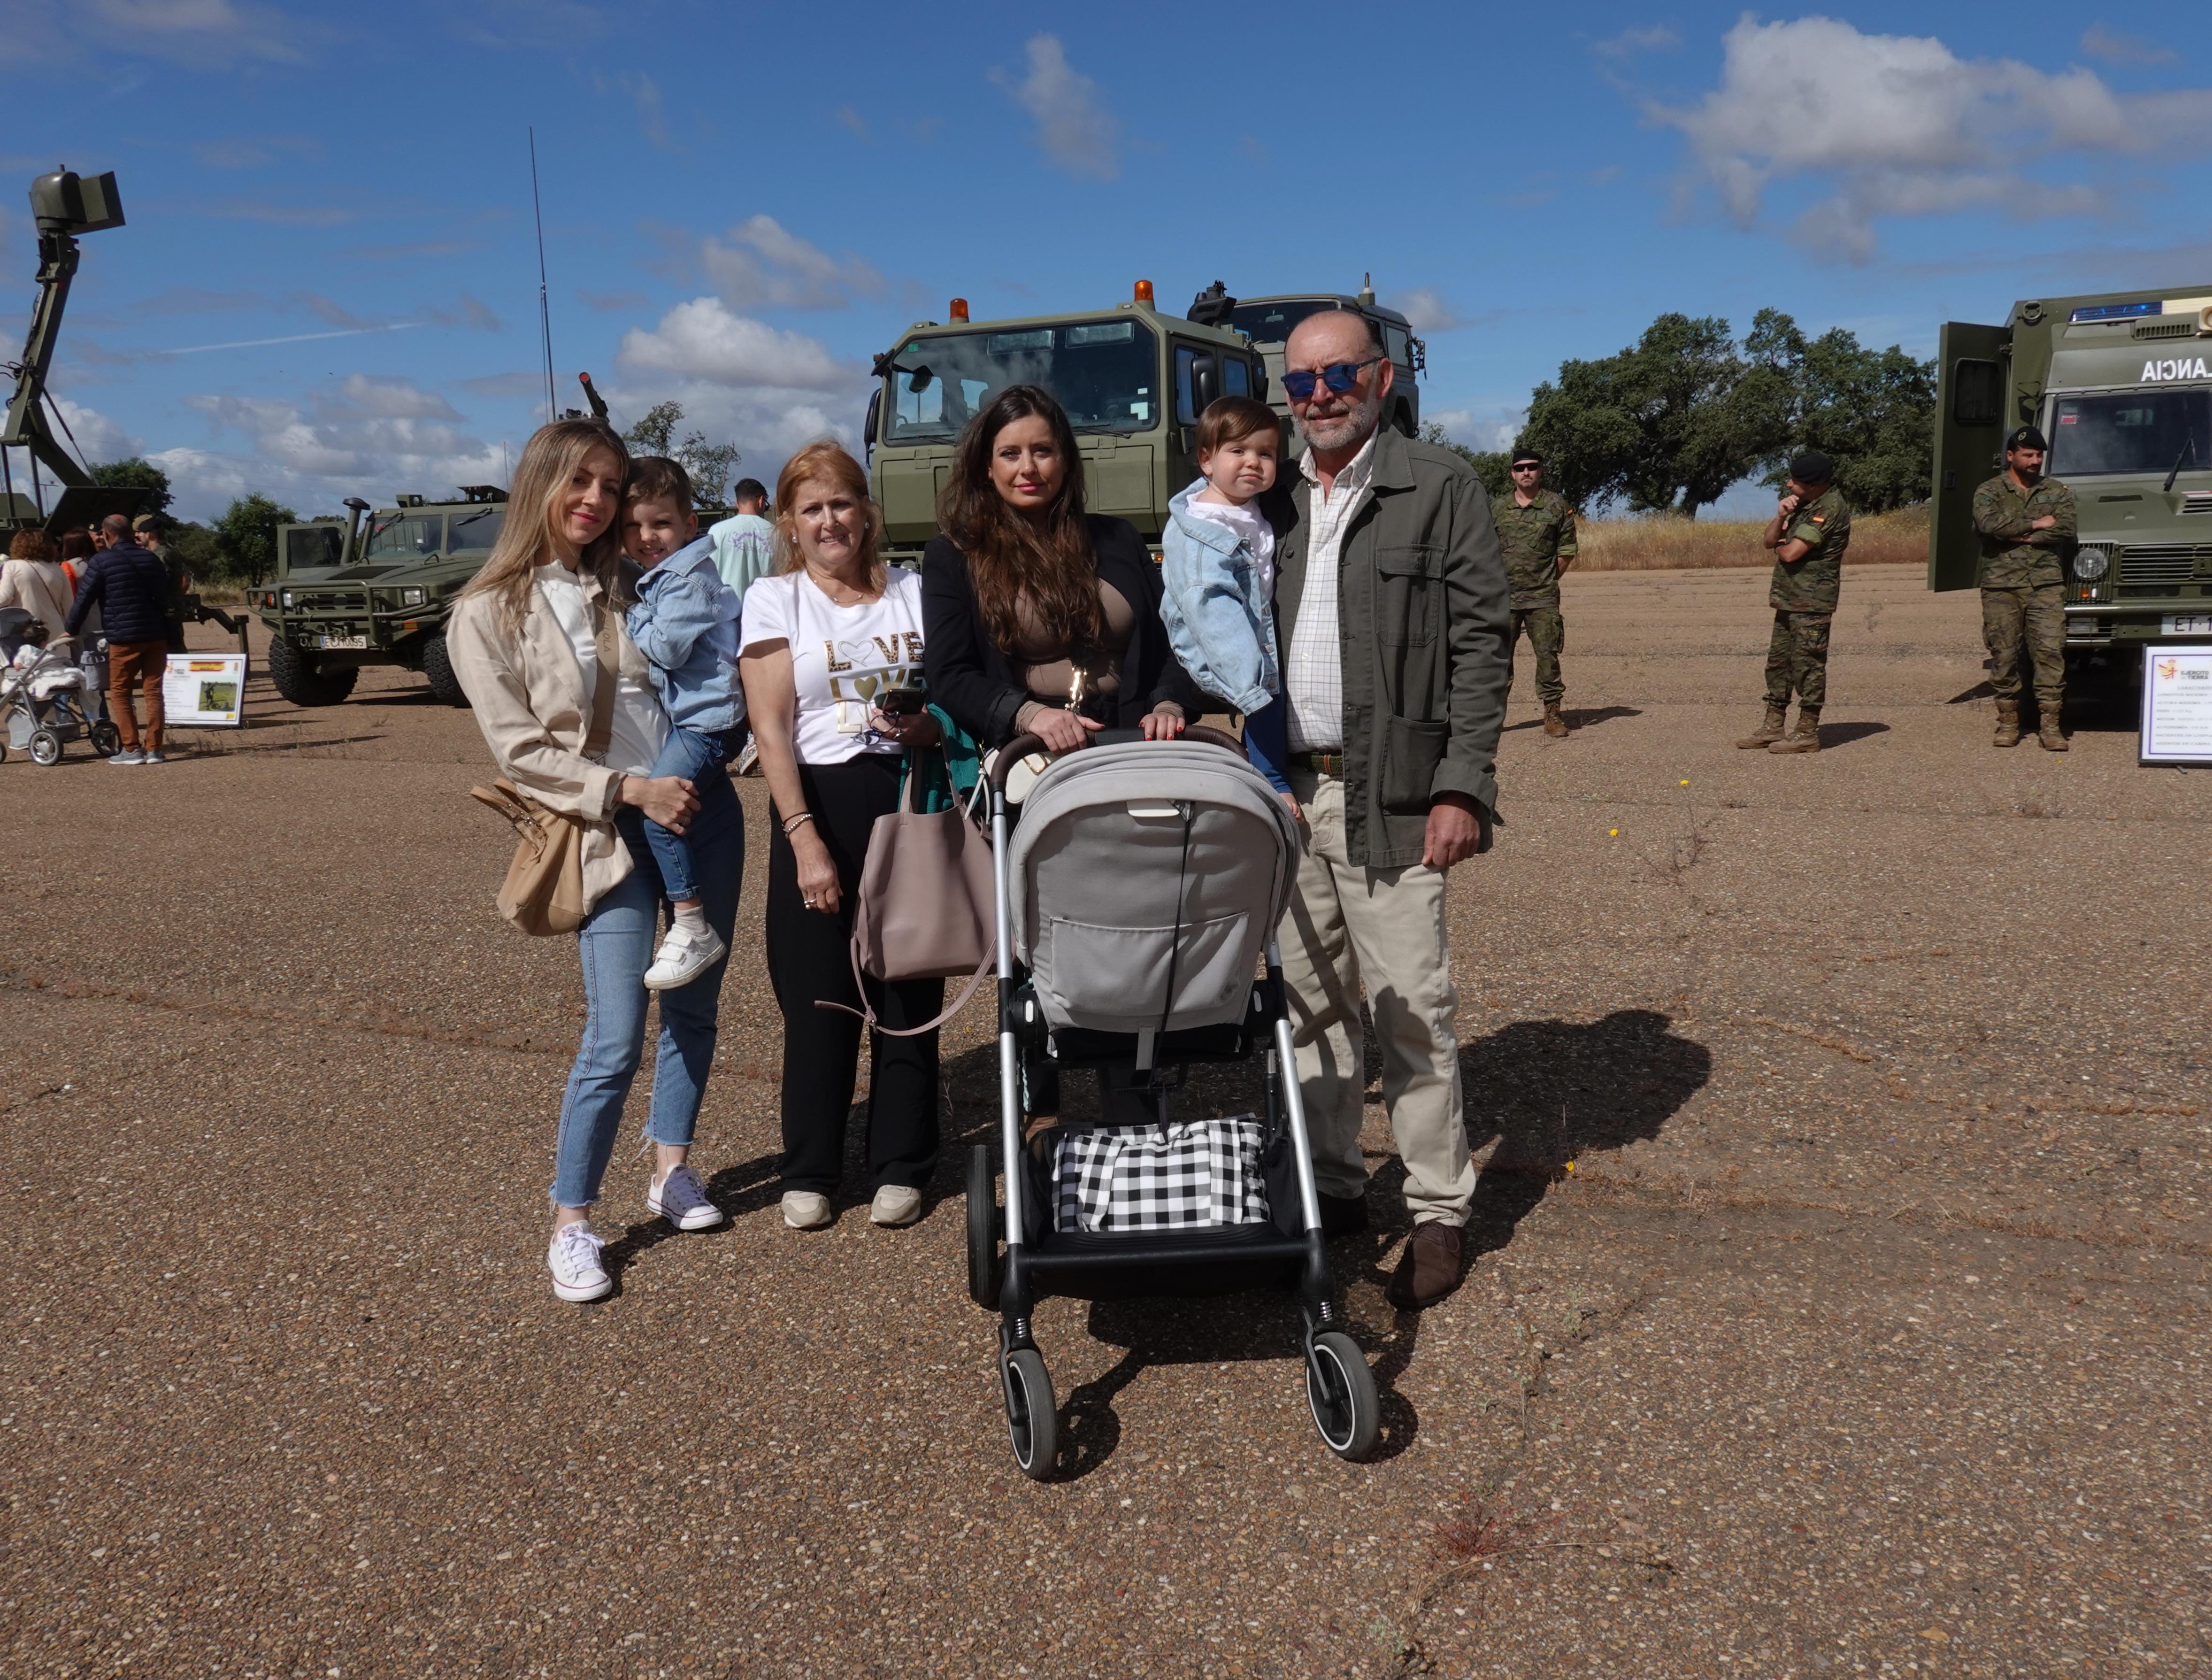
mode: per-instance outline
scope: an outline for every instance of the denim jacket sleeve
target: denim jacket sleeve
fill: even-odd
[[[629,610],[627,624],[631,638],[658,671],[678,671],[690,659],[696,644],[719,624],[735,619],[737,610],[724,598],[732,593],[711,565],[700,565],[672,574],[647,573],[641,585],[639,602]]]
[[[1233,550],[1219,550],[1195,538],[1172,514],[1163,540],[1163,617],[1176,657],[1201,689],[1243,712],[1255,711],[1268,703],[1277,685],[1271,618],[1263,621],[1255,608],[1252,558],[1241,541]]]

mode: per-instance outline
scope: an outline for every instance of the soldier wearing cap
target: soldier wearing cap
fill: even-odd
[[[1541,457],[1531,450],[1519,449],[1511,458],[1512,494],[1491,504],[1510,591],[1511,634],[1508,661],[1525,634],[1534,654],[1536,691],[1543,709],[1543,728],[1547,736],[1564,738],[1571,732],[1560,711],[1565,689],[1559,661],[1565,641],[1559,579],[1578,555],[1574,511],[1562,496],[1543,488]]]
[[[167,582],[161,608],[170,653],[181,655],[185,650],[185,629],[190,581],[180,554],[163,540],[164,521],[156,514],[143,514],[132,520],[132,540],[160,559]]]
[[[2078,521],[2073,493],[2064,484],[2041,474],[2048,442],[2034,426],[2021,426],[2006,439],[2004,471],[1978,487],[1972,502],[1973,522],[1981,539],[1983,624],[1997,713],[1993,745],[2007,748],[2019,743],[2022,645],[2033,660],[2039,745],[2047,751],[2065,752],[2069,745],[2061,729],[2064,675],[2063,567],[2075,544]]]
[[[1850,511],[1834,484],[1835,466],[1825,453],[1808,448],[1790,462],[1786,490],[1762,539],[1777,557],[1769,594],[1775,618],[1766,667],[1766,712],[1761,728],[1737,742],[1739,747],[1783,754],[1817,752],[1832,617],[1839,601],[1841,565],[1850,536]],[[1800,705],[1796,730],[1786,733],[1789,701],[1794,691]]]

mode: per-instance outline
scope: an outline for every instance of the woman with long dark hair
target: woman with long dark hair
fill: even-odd
[[[938,510],[941,533],[926,549],[922,575],[926,673],[932,699],[984,746],[1000,746],[1023,732],[1036,734],[1054,752],[1079,748],[1103,727],[1140,727],[1149,739],[1175,736],[1197,712],[1200,697],[1171,653],[1160,613],[1161,577],[1140,535],[1126,520],[1085,513],[1083,468],[1073,429],[1057,399],[1039,386],[1013,386],[1000,393],[965,429]]]
[[[743,856],[743,820],[726,776],[697,788],[688,779],[650,774],[671,727],[644,657],[628,635],[623,614],[636,601],[637,568],[621,553],[619,514],[630,460],[620,436],[599,420],[569,419],[541,427],[527,442],[515,467],[506,521],[489,557],[461,594],[447,632],[453,667],[500,772],[543,807],[583,821],[582,882],[587,910],[579,936],[587,1013],[562,1105],[555,1153],[554,1226],[547,1257],[556,1295],[572,1303],[598,1300],[612,1289],[589,1224],[642,1054],[647,996],[642,981],[658,940],[664,881],[643,830],[646,817],[680,835],[699,820],[693,855],[707,918],[726,946],[732,937]],[[659,992],[660,1024],[647,1134],[656,1150],[646,1208],[681,1230],[705,1229],[725,1220],[686,1161],[714,1047],[724,959],[686,985]],[[599,684],[613,683],[606,749],[586,756]]]

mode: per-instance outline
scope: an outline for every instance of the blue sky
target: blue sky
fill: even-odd
[[[1493,447],[1559,360],[1618,350],[1662,309],[1724,315],[1741,329],[1762,304],[1928,355],[1941,320],[2000,320],[2013,298],[2140,284],[2212,289],[2211,75],[2194,11],[1884,4],[1829,15],[1707,8],[1270,7],[714,6],[670,0],[477,0],[308,8],[236,0],[7,0],[0,16],[9,118],[0,140],[0,332],[21,335],[37,259],[24,191],[54,163],[118,173],[129,226],[88,237],[52,384],[92,457],[143,452],[172,471],[183,513],[204,517],[246,489],[309,511],[503,477],[543,408],[526,126],[536,125],[561,400],[588,368],[624,418],[670,395],[765,480],[797,444],[826,431],[857,441],[868,356],[963,295],[978,319],[1116,301],[1143,276],[1172,309],[1217,277],[1240,295],[1375,283],[1429,338],[1424,408],[1467,441]]]

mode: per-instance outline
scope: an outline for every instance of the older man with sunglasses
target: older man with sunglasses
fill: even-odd
[[[1360,1003],[1363,983],[1382,1056],[1382,1093],[1406,1172],[1405,1197],[1415,1227],[1389,1287],[1395,1306],[1416,1311],[1445,1297],[1460,1283],[1475,1178],[1464,1122],[1455,1025],[1457,999],[1446,951],[1445,871],[1489,846],[1496,788],[1492,770],[1510,679],[1510,591],[1485,490],[1459,456],[1379,429],[1394,368],[1363,315],[1347,310],[1310,316],[1294,329],[1286,349],[1285,389],[1307,446],[1294,484],[1271,491],[1267,508],[1278,537],[1276,604],[1293,788],[1306,813],[1296,898],[1280,933],[1325,1228],[1334,1237],[1365,1228],[1367,1173],[1359,1143],[1364,1082]]]

